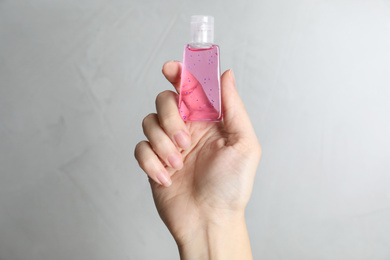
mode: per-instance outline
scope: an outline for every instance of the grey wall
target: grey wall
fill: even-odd
[[[189,36],[189,17],[193,14],[211,14],[216,18],[216,41],[221,47],[222,71],[233,67],[240,93],[246,105],[263,148],[263,154],[256,177],[253,195],[247,210],[247,220],[255,259],[390,259],[390,2],[377,0],[347,1],[306,0],[238,1],[193,1],[57,0],[0,0],[0,260],[139,259],[178,259],[175,243],[159,218],[153,204],[147,179],[133,158],[134,145],[142,139],[141,121],[146,114],[154,111],[154,99],[159,92],[171,88],[160,72],[165,60],[180,60],[183,47]]]

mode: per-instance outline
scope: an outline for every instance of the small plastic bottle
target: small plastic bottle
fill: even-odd
[[[210,16],[205,16],[197,15],[191,17],[191,39],[190,43],[185,45],[184,50],[181,78],[181,82],[179,104],[179,113],[184,121],[219,121],[222,119],[221,102],[220,65],[220,59],[219,46],[214,44],[214,17]]]

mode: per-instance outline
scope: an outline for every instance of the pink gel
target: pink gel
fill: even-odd
[[[212,45],[212,47],[207,49],[191,49],[189,45],[185,45],[184,51],[181,78],[179,106],[179,113],[184,121],[218,121],[222,119],[221,106],[220,76],[219,59],[219,47],[216,45]]]

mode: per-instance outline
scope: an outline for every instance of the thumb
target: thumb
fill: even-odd
[[[244,105],[239,95],[235,86],[235,81],[233,72],[230,68],[230,70],[224,72],[221,78],[222,103],[223,119],[226,130],[229,135],[235,135],[237,138],[254,135],[254,130],[252,126],[251,122]]]

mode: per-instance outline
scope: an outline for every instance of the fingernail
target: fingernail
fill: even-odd
[[[235,86],[235,77],[232,69],[230,69],[229,72],[230,77],[234,84]]]
[[[168,160],[172,167],[176,169],[181,169],[183,166],[182,158],[181,155],[177,154],[178,153],[174,153],[168,156]]]
[[[190,138],[185,132],[181,131],[179,131],[174,135],[174,139],[175,139],[177,145],[182,148],[185,149],[189,148],[190,144]]]
[[[157,174],[157,178],[160,183],[161,184],[166,187],[169,187],[172,183],[171,179],[170,178],[166,172],[162,171]]]

